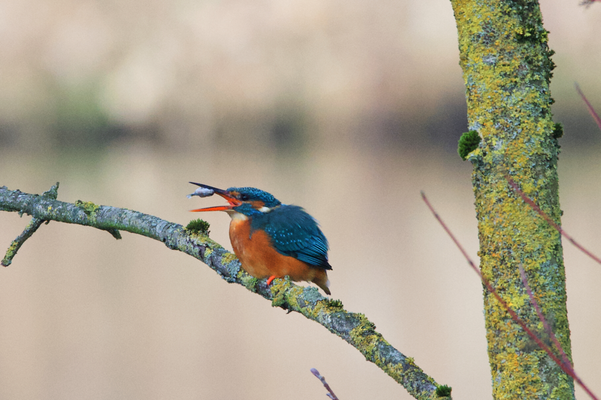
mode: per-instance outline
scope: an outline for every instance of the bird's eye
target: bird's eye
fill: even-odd
[[[246,194],[240,194],[239,199],[243,201],[245,201],[249,200],[249,196]]]

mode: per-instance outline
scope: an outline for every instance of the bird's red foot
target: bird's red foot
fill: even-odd
[[[269,287],[272,282],[276,277],[277,276],[273,276],[273,275],[269,277],[266,283],[267,287],[268,285]]]

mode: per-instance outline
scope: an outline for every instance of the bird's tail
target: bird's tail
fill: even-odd
[[[331,293],[329,289],[330,283],[327,274],[325,270],[320,270],[315,276],[313,279],[313,283],[314,283],[322,289],[326,294],[331,295]]]

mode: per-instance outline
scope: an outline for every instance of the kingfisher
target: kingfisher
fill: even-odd
[[[194,182],[189,183],[199,186],[190,196],[208,197],[216,194],[225,199],[229,204],[191,210],[192,212],[225,211],[231,218],[229,234],[233,249],[244,270],[254,277],[261,279],[268,278],[267,286],[276,278],[281,278],[287,275],[294,281],[304,281],[313,282],[327,294],[331,295],[327,271],[332,269],[328,261],[328,242],[315,219],[299,206],[283,204],[270,193],[251,187],[231,187],[225,190]]]

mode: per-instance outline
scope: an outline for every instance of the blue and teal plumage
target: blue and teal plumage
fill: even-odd
[[[331,294],[327,270],[332,269],[327,259],[328,242],[314,219],[300,207],[283,204],[269,193],[251,187],[231,188],[224,190],[200,183],[190,182],[200,187],[189,196],[209,197],[216,194],[228,201],[227,205],[207,207],[193,210],[194,212],[213,211],[226,211],[231,218],[229,234],[234,252],[240,261],[243,269],[252,276],[259,279],[267,278],[266,284],[269,286],[274,279],[289,276],[291,280],[313,282],[327,294]]]
[[[284,255],[293,257],[312,266],[329,270],[331,267],[328,262],[327,254],[328,250],[328,242],[314,219],[300,207],[293,205],[283,205],[259,217],[251,219],[251,229],[262,229],[270,236],[277,251]]]
[[[262,212],[253,207],[249,202],[233,208],[251,219],[251,234],[257,230],[264,230],[270,238],[275,249],[281,254],[295,258],[313,267],[329,270],[333,269],[328,262],[327,252],[329,247],[328,242],[315,220],[303,208],[293,205],[284,205],[272,195],[259,189],[249,187],[227,189],[231,193],[238,193],[238,199],[250,202],[257,201],[263,202],[267,210]]]
[[[227,189],[227,192],[232,193],[238,193],[238,198],[243,201],[262,201],[266,207],[271,208],[275,207],[281,204],[281,202],[269,193],[253,187],[231,187]]]

